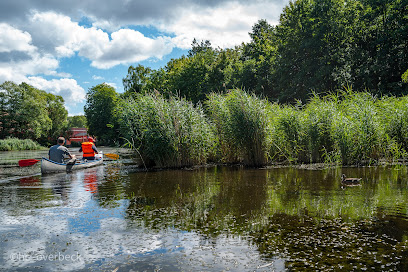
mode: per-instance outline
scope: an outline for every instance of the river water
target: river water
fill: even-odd
[[[102,166],[70,173],[39,175],[34,165],[30,172],[0,176],[0,271],[114,271],[205,271],[362,271],[408,271],[408,171],[406,167],[340,168],[321,170],[306,170],[290,168],[250,169],[239,167],[217,167],[149,172],[138,171],[127,161],[108,161]],[[361,186],[343,187],[339,179],[343,173],[351,177],[362,177]]]

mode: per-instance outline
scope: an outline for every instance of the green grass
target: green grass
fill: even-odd
[[[0,151],[9,151],[30,150],[37,150],[45,148],[43,147],[36,142],[30,139],[29,139],[8,138],[0,140]]]

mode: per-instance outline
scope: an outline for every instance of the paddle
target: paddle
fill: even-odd
[[[111,159],[115,160],[119,159],[119,155],[118,154],[108,153],[104,153],[105,156]]]
[[[18,163],[20,167],[25,167],[33,165],[37,163],[38,161],[39,163],[39,160],[33,159],[25,159],[23,160],[19,160]]]

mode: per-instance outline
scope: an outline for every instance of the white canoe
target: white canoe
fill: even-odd
[[[95,166],[100,165],[103,163],[103,159],[85,161],[79,160],[75,160],[77,161],[70,160],[70,162],[66,163],[61,163],[55,162],[46,158],[42,158],[41,163],[41,172],[42,174],[46,173],[65,172],[69,172],[77,170],[91,167]]]

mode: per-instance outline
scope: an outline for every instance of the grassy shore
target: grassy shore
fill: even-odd
[[[43,147],[36,142],[30,139],[29,139],[8,138],[0,140],[0,151],[9,151],[30,150],[37,150],[44,149],[44,147]]]

